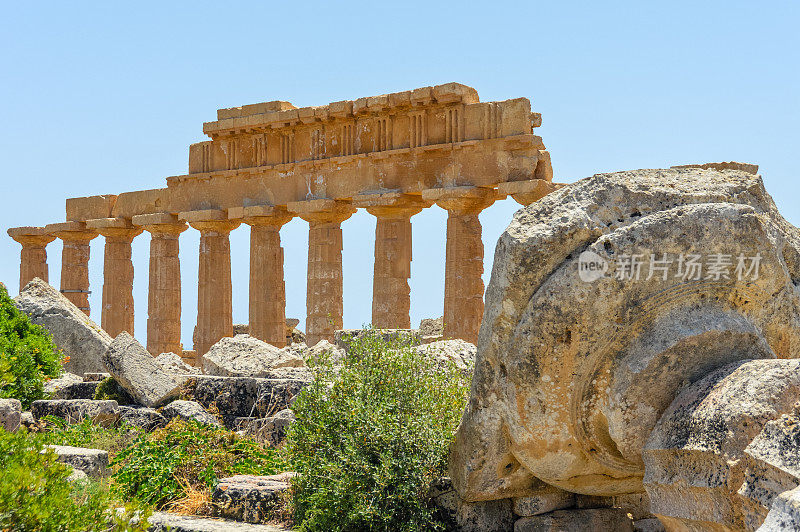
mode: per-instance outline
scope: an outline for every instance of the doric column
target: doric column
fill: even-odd
[[[85,222],[72,221],[68,222],[47,225],[44,230],[63,241],[61,280],[61,293],[86,314],[90,316],[89,293],[89,274],[88,265],[90,254],[90,241],[98,235],[96,231],[87,229]]]
[[[132,223],[151,233],[149,269],[147,338],[147,350],[155,356],[165,352],[172,352],[182,356],[181,329],[181,280],[179,250],[179,235],[189,227],[185,223],[178,221],[177,216],[166,213],[133,216]]]
[[[490,188],[472,187],[454,187],[423,191],[423,198],[435,201],[440,206],[448,211],[445,276],[444,331],[445,338],[458,338],[476,344],[484,309],[484,284],[482,279],[484,251],[482,240],[482,229],[479,219],[479,213],[494,202],[498,196],[496,191]]]
[[[240,225],[241,221],[229,220],[225,210],[203,210],[180,213],[179,218],[186,221],[195,229],[200,231],[199,259],[198,302],[197,323],[194,332],[194,348],[199,359],[206,351],[221,338],[227,336],[233,336],[231,266],[229,233]]]
[[[22,245],[20,257],[20,286],[19,290],[21,291],[27,283],[37,277],[48,283],[48,271],[46,245],[54,240],[56,237],[45,232],[45,228],[41,227],[19,227],[17,228],[10,228],[7,232],[10,237]]]
[[[379,194],[367,194],[356,196],[353,201],[354,206],[366,208],[368,212],[377,218],[376,229],[372,311],[372,326],[379,328],[410,328],[410,293],[409,280],[411,272],[412,250],[412,226],[410,218],[432,204],[417,196],[395,192]]]
[[[286,343],[284,260],[280,237],[280,228],[294,217],[284,207],[262,206],[229,209],[229,219],[239,219],[251,226],[250,245],[249,323],[249,334],[277,347],[283,347]]]
[[[131,245],[133,238],[142,232],[141,228],[132,226],[131,221],[123,218],[104,218],[87,220],[86,224],[88,228],[95,230],[105,238],[104,267],[104,279],[102,301],[101,327],[113,337],[124,331],[134,335],[134,309],[133,290],[134,270],[131,258]]]
[[[342,249],[342,236],[341,223],[352,215],[356,210],[349,202],[329,199],[319,199],[307,201],[288,203],[288,210],[295,213],[309,223],[309,240],[307,284],[307,309],[306,332],[307,343],[311,346],[323,339],[332,341],[334,331],[342,328],[343,320]]]

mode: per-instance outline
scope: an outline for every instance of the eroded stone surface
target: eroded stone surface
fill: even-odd
[[[143,430],[149,432],[166,425],[168,421],[163,415],[156,410],[151,408],[139,406],[119,406],[120,416],[120,421],[132,426]]]
[[[461,496],[471,501],[524,495],[534,476],[567,490],[588,494],[611,495],[642,491],[642,449],[652,428],[683,385],[735,360],[795,356],[800,350],[800,259],[799,232],[781,217],[758,176],[743,171],[687,168],[601,174],[564,187],[518,212],[498,242],[479,343],[471,396],[451,452],[450,475]],[[729,256],[732,263],[727,278],[703,270],[698,279],[686,274],[686,256]],[[760,257],[759,277],[735,271],[737,256]],[[580,264],[607,264],[609,275],[583,280]],[[647,271],[651,254],[656,262],[665,258],[672,261],[666,271]],[[625,260],[636,254],[645,262],[638,278]],[[683,271],[677,271],[683,254]]]
[[[14,432],[18,430],[21,424],[22,408],[21,403],[18,399],[0,399],[0,428],[9,432]]]
[[[243,523],[232,520],[205,517],[181,515],[162,512],[156,512],[149,518],[150,532],[288,532],[289,529],[272,525]]]
[[[682,526],[710,530],[720,526],[739,530],[745,527],[741,502],[737,492],[745,479],[745,449],[768,422],[791,410],[800,397],[800,360],[773,359],[734,362],[715,371],[683,390],[667,409],[656,425],[644,449],[645,473],[644,484],[650,497],[650,509],[668,526]]]
[[[220,422],[210,413],[205,410],[202,405],[195,401],[175,400],[166,405],[161,409],[161,413],[165,418],[170,419],[177,417],[186,420],[192,420],[202,424],[208,425],[221,426]]]
[[[14,300],[14,304],[29,317],[32,323],[43,326],[52,334],[54,343],[70,358],[63,364],[66,371],[79,375],[89,372],[97,372],[106,371],[101,359],[113,339],[84,313],[57,290],[40,279],[36,278],[29,282]]]
[[[78,382],[72,382],[59,387],[52,395],[52,399],[93,399],[97,388],[99,384],[98,382],[87,382],[82,381]]]
[[[273,446],[277,446],[284,441],[288,427],[295,422],[295,417],[293,413],[290,409],[283,409],[273,416],[262,418],[240,418],[236,423],[235,428],[242,431],[247,435],[252,437],[257,441]]]
[[[438,365],[443,367],[451,364],[460,371],[471,375],[474,365],[475,357],[477,350],[475,345],[460,339],[443,340],[417,346],[414,349],[430,358],[435,359]]]
[[[64,372],[59,378],[51,379],[44,384],[44,392],[50,394],[55,394],[60,389],[68,385],[76,383],[84,382],[84,379],[79,376],[69,372]]]
[[[569,508],[575,505],[575,494],[560,489],[543,483],[538,481],[536,488],[532,489],[529,495],[522,497],[517,497],[512,499],[512,507],[514,514],[522,517],[539,515],[553,511]]]
[[[265,379],[245,377],[221,377],[204,375],[190,378],[186,383],[185,388],[188,394],[205,408],[210,408],[213,403],[223,417],[268,417],[288,407],[296,394],[310,382],[297,379]]]
[[[800,486],[791,490],[783,492],[775,498],[766,519],[758,530],[760,532],[784,532],[800,530]]]
[[[456,524],[460,532],[506,532],[514,528],[515,517],[512,510],[511,499],[475,502],[474,503],[459,501],[456,513]]]
[[[33,402],[31,406],[31,412],[35,419],[39,420],[49,415],[64,419],[70,423],[77,423],[86,418],[92,419],[93,423],[105,426],[112,426],[117,422],[120,416],[119,406],[115,400],[99,400],[75,399],[73,400],[38,400]]]
[[[616,508],[599,508],[601,509],[565,510],[560,510],[541,515],[521,518],[514,523],[514,532],[543,532],[556,531],[585,532],[622,532],[634,530],[632,521],[623,510]]]
[[[183,379],[164,371],[156,362],[147,350],[127,332],[122,332],[116,337],[103,357],[104,362],[108,371],[114,378],[139,404],[149,407],[157,407],[178,396]]]
[[[161,369],[170,374],[177,375],[199,375],[203,372],[198,368],[188,365],[179,355],[169,352],[171,353],[161,353],[154,359],[157,365],[159,365]]]
[[[101,478],[109,475],[109,456],[107,451],[98,449],[53,445],[48,445],[47,448],[52,449],[57,456],[58,461],[68,464],[77,470],[83,471],[86,475],[92,478]]]
[[[225,337],[211,347],[203,357],[203,367],[205,375],[211,375],[229,377],[265,377],[272,369],[287,367],[301,367],[305,365],[303,358],[296,355],[291,349],[279,349],[274,346],[249,335],[238,335],[234,337]]]
[[[272,511],[282,494],[288,491],[290,486],[285,477],[244,475],[236,475],[231,477],[221,479],[211,497],[215,515],[249,523],[264,523],[270,519]]]

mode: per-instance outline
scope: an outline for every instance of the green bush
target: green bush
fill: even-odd
[[[116,469],[114,476],[114,489],[121,498],[151,504],[161,508],[173,501],[186,497],[189,490],[193,492],[207,492],[215,486],[219,478],[236,474],[250,474],[267,475],[284,471],[284,464],[275,450],[268,449],[251,439],[243,437],[224,429],[176,418],[165,427],[139,438],[117,456],[112,464]]]
[[[133,511],[129,507],[122,515],[117,513],[107,491],[103,486],[86,482],[69,483],[70,468],[56,461],[56,455],[51,451],[43,452],[44,446],[36,436],[28,434],[24,429],[15,434],[0,430],[0,530],[25,532],[32,531],[62,531],[67,532],[106,531],[113,520],[116,531],[142,531],[147,530],[146,511],[138,525],[132,519]]]
[[[370,530],[401,531],[442,529],[446,524],[438,521],[426,495],[431,481],[445,474],[448,447],[458,425],[468,392],[469,378],[450,363],[440,368],[435,361],[413,350],[409,342],[401,340],[386,342],[374,333],[352,340],[349,354],[339,368],[325,356],[311,366],[316,380],[299,394],[292,407],[297,420],[288,431],[286,451],[298,474],[294,482],[295,518],[301,530],[314,531],[340,530],[345,531]]]
[[[137,403],[130,395],[113,377],[107,377],[99,383],[95,391],[94,398],[96,400],[115,400],[120,405],[131,405]]]
[[[0,284],[0,397],[20,399],[24,408],[28,408],[33,401],[44,397],[43,387],[46,380],[60,376],[62,372],[62,352],[53,344],[51,335],[43,328],[30,322],[27,316],[16,308],[10,298],[4,285]]]
[[[44,417],[45,425],[45,431],[40,434],[40,440],[46,444],[93,448],[108,451],[111,459],[143,434],[142,430],[123,423],[119,426],[107,427],[98,424],[94,424],[90,418],[84,418],[78,423],[69,423],[61,418],[50,416]]]

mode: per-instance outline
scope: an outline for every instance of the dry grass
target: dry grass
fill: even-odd
[[[167,508],[167,512],[184,515],[210,515],[211,511],[211,504],[210,495],[207,489],[196,489],[186,478],[175,478],[184,488],[186,495],[168,504]]]

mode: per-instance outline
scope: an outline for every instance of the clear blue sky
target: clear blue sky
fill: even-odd
[[[800,189],[797,176],[800,115],[800,9],[797,2],[534,2],[438,3],[405,1],[388,3],[140,2],[4,2],[0,24],[0,102],[4,127],[0,133],[3,207],[0,211],[0,279],[17,292],[19,246],[4,234],[9,226],[50,224],[64,219],[65,198],[164,187],[166,176],[187,173],[188,144],[202,140],[202,122],[215,119],[215,109],[271,100],[287,100],[301,107],[455,81],[475,86],[484,102],[527,96],[544,119],[539,132],[550,151],[557,181],[569,182],[601,172],[699,162],[731,160],[759,163],[767,187],[787,220],[800,226]],[[415,217],[412,275],[412,323],[442,314],[446,213],[433,207]],[[375,219],[361,211],[344,224],[345,327],[357,327],[370,320]],[[282,230],[286,261],[287,315],[304,319],[307,224],[295,219]],[[198,232],[189,229],[181,238],[183,286],[183,341],[188,350],[195,320]],[[248,228],[242,227],[232,234],[234,322],[247,322]],[[144,234],[134,241],[136,336],[144,340],[146,328],[149,238]],[[483,212],[487,283],[496,241],[518,206],[510,198]],[[92,241],[91,273],[93,318],[99,322],[102,281],[103,238]],[[48,247],[51,284],[59,284],[61,245],[57,240]]]

